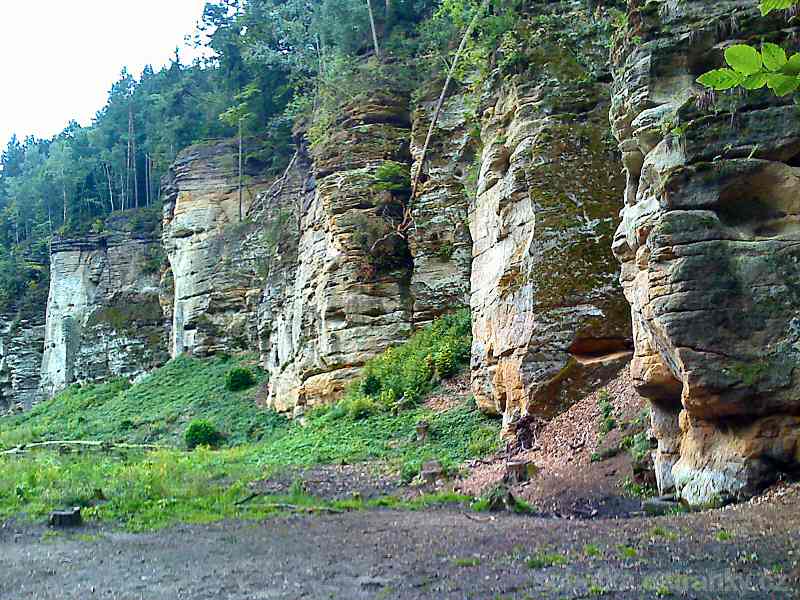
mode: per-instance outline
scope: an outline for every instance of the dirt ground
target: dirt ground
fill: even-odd
[[[254,492],[282,494],[301,481],[307,493],[326,500],[393,495],[409,498],[424,492],[451,488],[475,496],[501,481],[508,458],[530,460],[540,469],[537,476],[511,490],[537,508],[536,516],[476,513],[454,508],[419,511],[373,510],[331,515],[283,516],[259,522],[226,522],[209,525],[185,525],[150,534],[128,534],[106,525],[59,531],[13,521],[0,525],[0,600],[114,600],[409,599],[530,599],[625,598],[763,599],[800,598],[800,485],[783,483],[751,502],[714,511],[654,518],[642,517],[641,502],[624,494],[620,484],[633,472],[627,451],[599,461],[596,453],[618,446],[634,425],[641,428],[642,399],[634,394],[626,370],[606,386],[619,426],[605,435],[597,430],[601,419],[596,393],[537,430],[529,448],[504,449],[491,459],[472,461],[456,480],[404,487],[386,464],[332,465],[290,470],[253,485]],[[431,408],[444,410],[470,393],[467,384],[457,380],[429,401]]]
[[[720,510],[672,517],[580,520],[501,515],[491,518],[449,509],[412,512],[378,510],[337,515],[280,517],[260,522],[226,522],[212,525],[182,526],[151,534],[132,535],[107,528],[87,528],[54,535],[45,528],[6,522],[0,529],[0,599],[84,600],[96,598],[122,600],[390,599],[660,598],[735,599],[796,598],[800,536],[800,489],[796,486],[768,500]]]

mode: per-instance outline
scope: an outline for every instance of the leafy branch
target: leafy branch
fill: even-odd
[[[800,52],[788,57],[784,49],[774,43],[763,43],[760,51],[747,44],[737,44],[726,49],[724,55],[728,67],[713,70],[703,74],[696,81],[703,86],[720,91],[741,87],[747,90],[755,90],[767,87],[779,96],[785,96],[797,91],[800,86]],[[761,0],[759,5],[763,17],[776,10],[788,10],[798,5],[800,0]]]
[[[722,68],[710,71],[697,78],[698,83],[715,90],[728,90],[739,86],[748,90],[755,90],[767,87],[772,90],[779,96],[785,96],[797,90],[800,85],[800,53],[796,53],[788,58],[784,49],[774,43],[763,43],[760,51],[753,47],[745,44],[737,44],[726,49],[724,55],[729,68]]]

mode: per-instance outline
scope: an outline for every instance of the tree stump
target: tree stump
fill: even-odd
[[[82,525],[83,523],[80,506],[71,509],[62,511],[55,511],[50,514],[49,519],[49,525],[56,528],[77,527]]]
[[[438,461],[433,460],[426,463],[423,467],[420,474],[421,478],[427,483],[431,484],[436,482],[439,479],[443,478],[444,474],[444,471],[441,465]]]
[[[423,419],[416,424],[416,429],[417,441],[420,443],[425,443],[427,440],[429,432],[429,423]]]
[[[528,461],[523,461],[507,461],[505,467],[506,471],[505,476],[506,481],[513,484],[520,483],[527,481],[537,473],[538,471],[537,467],[532,463]]]

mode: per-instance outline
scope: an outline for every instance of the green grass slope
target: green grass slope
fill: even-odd
[[[257,384],[243,391],[232,392],[225,389],[224,378],[229,370],[248,362],[246,358],[230,358],[224,357],[202,360],[182,356],[171,361],[136,385],[118,379],[106,383],[71,387],[50,400],[38,405],[29,412],[0,420],[0,448],[36,441],[63,440],[90,440],[156,444],[177,447],[181,445],[184,429],[192,419],[203,418],[213,422],[225,436],[228,446],[258,441],[272,435],[276,429],[285,427],[287,419],[256,406],[255,394],[267,376],[259,369],[250,365],[257,379]]]
[[[256,386],[234,393],[225,389],[225,373],[250,362],[247,358],[175,359],[135,386],[122,381],[71,388],[26,414],[0,419],[0,449],[38,440],[91,440],[136,443],[157,443],[166,447],[156,451],[132,450],[108,452],[94,450],[64,454],[39,449],[19,455],[0,455],[0,519],[17,515],[38,520],[54,508],[81,505],[88,519],[118,522],[133,530],[153,529],[179,522],[204,522],[227,518],[257,518],[275,511],[263,502],[239,503],[248,495],[248,483],[294,467],[376,461],[393,471],[405,482],[416,476],[425,460],[437,459],[452,473],[467,459],[492,453],[499,445],[499,423],[480,414],[470,400],[443,412],[433,412],[422,403],[425,394],[436,388],[437,381],[464,368],[469,348],[469,315],[465,312],[441,319],[412,338],[409,343],[391,350],[366,365],[363,378],[354,381],[344,400],[336,406],[314,410],[302,423],[290,421],[274,412],[256,406],[255,396],[266,375],[249,365],[256,374]],[[209,421],[225,435],[223,447],[215,452],[203,447],[187,453],[182,437],[190,421],[199,418]],[[429,422],[429,439],[424,443],[416,442],[415,424],[422,419]],[[294,495],[292,504],[313,504],[316,500]]]

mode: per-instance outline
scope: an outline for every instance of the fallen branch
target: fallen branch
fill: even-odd
[[[333,514],[344,514],[344,510],[327,507],[303,507],[291,504],[277,503],[267,503],[269,504],[260,505],[265,508],[270,508],[280,510],[284,510],[292,512],[307,512],[305,513],[323,512]]]
[[[268,208],[271,200],[282,193],[291,170],[295,163],[300,152],[296,150],[293,156],[283,174],[280,178],[274,181],[266,191],[261,194],[261,201],[258,205],[251,207],[250,212],[251,214],[260,210]],[[278,186],[276,191],[276,186]]]
[[[324,512],[332,514],[344,514],[344,510],[327,507],[306,507],[285,503],[268,503],[259,506],[264,508],[288,511],[293,512],[304,512],[309,513],[320,512]],[[248,503],[257,498],[265,495],[261,492],[253,492],[245,498],[234,503],[235,506],[241,506]]]
[[[241,506],[245,504],[258,497],[262,496],[262,493],[258,492],[254,492],[245,498],[234,503],[235,506]]]
[[[150,450],[164,449],[164,447],[150,444],[139,444],[113,443],[101,441],[77,441],[65,440],[63,441],[51,441],[23,444],[9,450],[0,452],[0,455],[4,455],[21,454],[33,449],[51,447],[79,447],[98,448],[103,450],[122,449],[152,449]]]
[[[472,516],[470,514],[466,513],[462,513],[464,517],[465,517],[470,520],[477,522],[484,523],[491,522],[496,520],[496,518],[492,516],[483,518]]]

